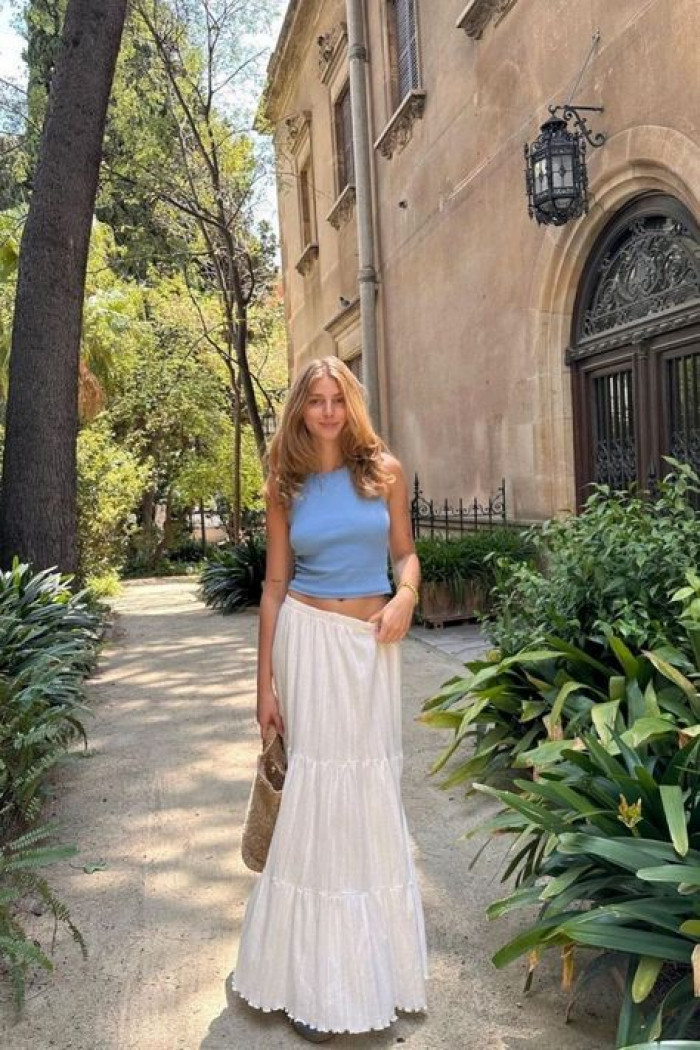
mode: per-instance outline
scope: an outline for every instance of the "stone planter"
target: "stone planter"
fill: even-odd
[[[442,627],[445,623],[470,619],[475,619],[476,613],[485,610],[485,596],[483,586],[471,580],[465,580],[458,598],[454,596],[447,582],[426,581],[422,583],[419,610],[420,617],[425,624],[435,627]]]

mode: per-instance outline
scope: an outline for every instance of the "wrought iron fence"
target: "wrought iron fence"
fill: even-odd
[[[421,489],[417,473],[414,479],[414,493],[411,502],[411,519],[414,540],[421,537],[443,537],[447,539],[481,528],[507,524],[506,490],[504,478],[496,493],[488,498],[488,502],[483,503],[476,497],[466,502],[461,498],[456,506],[451,505],[447,499],[441,502],[425,499]]]

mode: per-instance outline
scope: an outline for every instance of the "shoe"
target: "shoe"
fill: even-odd
[[[332,1039],[335,1033],[318,1029],[297,1020],[290,1019],[292,1026],[296,1032],[306,1040],[313,1043],[323,1043]]]

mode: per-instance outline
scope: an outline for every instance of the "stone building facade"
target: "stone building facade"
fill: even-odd
[[[692,0],[468,0],[365,0],[374,222],[378,257],[378,317],[382,431],[411,474],[418,470],[425,494],[436,497],[487,496],[506,478],[510,516],[529,521],[575,508],[592,479],[621,484],[659,472],[669,452],[700,464],[700,6]],[[283,273],[292,370],[313,356],[335,353],[362,369],[345,0],[292,0],[271,62],[266,107],[275,135]],[[574,102],[605,107],[589,121],[608,136],[602,148],[588,151],[590,212],[560,228],[538,225],[527,216],[522,145],[535,139],[551,104],[564,103],[590,52]]]

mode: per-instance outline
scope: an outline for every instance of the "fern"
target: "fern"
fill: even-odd
[[[87,949],[83,936],[73,922],[68,907],[55,895],[41,871],[47,866],[75,854],[75,847],[66,845],[41,845],[57,830],[54,823],[29,829],[0,849],[0,962],[4,963],[14,986],[16,1007],[20,1010],[24,1001],[27,973],[37,965],[51,971],[53,965],[46,951],[28,936],[16,915],[19,903],[27,897],[36,896],[46,905],[54,919],[50,951],[54,950],[56,934],[59,922],[66,926],[86,958]]]

